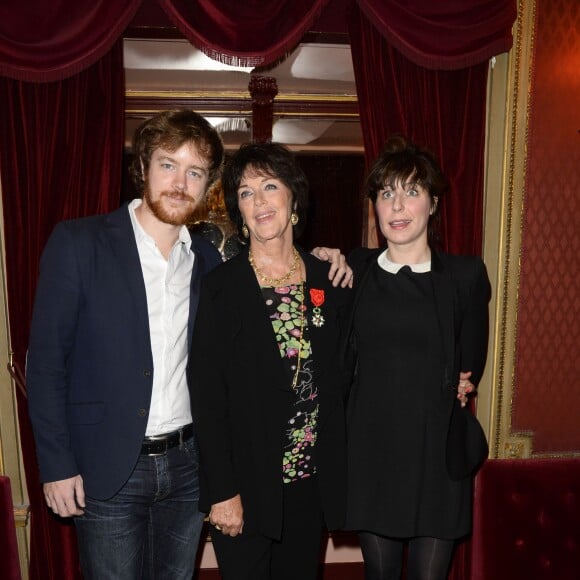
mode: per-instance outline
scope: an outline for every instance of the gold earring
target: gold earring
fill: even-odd
[[[296,226],[299,221],[299,216],[294,212],[292,212],[291,217],[291,224],[294,226]]]
[[[241,230],[242,228],[242,233],[243,235],[246,239],[249,238],[249,231],[246,224],[243,224]]]

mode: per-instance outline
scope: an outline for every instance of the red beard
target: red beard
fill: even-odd
[[[170,225],[179,226],[185,225],[193,215],[197,205],[196,200],[192,197],[182,193],[166,191],[161,192],[157,200],[153,200],[149,189],[146,185],[144,193],[145,200],[152,213],[162,222]],[[163,203],[163,197],[167,197],[175,199],[188,201],[190,204],[182,208],[178,208],[168,209]]]

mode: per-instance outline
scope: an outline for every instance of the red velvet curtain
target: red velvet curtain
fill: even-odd
[[[484,61],[466,68],[451,70],[430,70],[411,61],[388,42],[388,33],[378,27],[382,20],[375,18],[372,23],[354,0],[348,4],[349,30],[367,164],[375,159],[390,134],[401,133],[432,150],[440,159],[443,168],[451,183],[451,191],[442,204],[442,245],[446,250],[456,253],[477,254],[481,252],[486,88],[488,63]],[[376,13],[382,12],[383,3],[359,0],[359,4],[373,5]],[[429,37],[430,27],[423,27],[423,37]],[[434,4],[431,14],[437,11],[442,2]],[[458,53],[455,65],[460,65],[462,54]],[[424,8],[424,14],[429,15],[429,11]],[[430,41],[435,44],[435,36]]]
[[[364,159],[359,155],[326,155],[302,153],[297,158],[308,179],[311,195],[307,223],[297,242],[304,248],[311,248],[322,245],[339,248],[347,255],[352,250],[361,246],[363,216],[361,196],[356,193],[361,191],[365,175]]]
[[[292,51],[312,25],[329,0],[270,0],[266,3],[260,0],[157,0],[182,33],[190,42],[214,59],[232,65],[253,67],[272,63]]]
[[[0,3],[0,75],[20,80],[35,82],[48,82],[63,79],[88,68],[109,51],[133,17],[142,0],[24,0],[18,3],[13,1]]]
[[[0,559],[0,576],[5,580],[21,580],[21,575],[14,518],[13,503],[10,482],[9,478],[0,475],[0,544],[1,548]]]
[[[416,64],[432,69],[458,69],[480,63],[495,55],[508,51],[512,45],[511,28],[517,16],[516,0],[438,0],[429,2],[425,0],[356,0],[357,4],[366,16],[384,36],[390,44]]]
[[[118,206],[124,134],[124,72],[122,60],[122,44],[119,40],[112,50],[91,67],[75,76],[59,82],[35,84],[0,77],[0,167],[2,184],[9,320],[11,344],[16,366],[20,369],[24,368],[31,314],[40,254],[55,223],[63,219],[109,211]],[[32,580],[62,580],[79,577],[74,532],[71,523],[65,523],[50,515],[43,499],[25,398],[18,393],[19,420],[24,461],[31,506],[31,555],[30,576]]]

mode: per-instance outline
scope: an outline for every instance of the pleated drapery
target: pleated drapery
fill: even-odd
[[[119,39],[108,52],[89,68],[69,78],[49,83],[33,83],[0,77],[0,164],[4,217],[4,241],[6,253],[6,277],[11,347],[14,366],[23,375],[40,255],[54,224],[60,220],[109,211],[118,206],[124,137],[124,71],[122,61],[122,43]],[[31,509],[31,547],[30,580],[61,580],[80,577],[73,524],[56,518],[46,508],[41,488],[25,398],[17,391],[21,442]]]

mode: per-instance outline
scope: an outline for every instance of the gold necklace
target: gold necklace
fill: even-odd
[[[271,278],[265,275],[256,265],[254,261],[252,251],[249,250],[248,258],[249,262],[257,276],[266,284],[269,286],[278,287],[282,285],[289,280],[296,271],[299,263],[299,255],[295,247],[293,250],[294,257],[292,265],[289,271],[283,276],[279,278]]]
[[[292,389],[295,390],[297,385],[299,375],[301,366],[301,355],[303,339],[304,325],[304,286],[302,282],[301,282],[296,286],[300,286],[301,295],[301,299],[299,307],[300,317],[300,325],[299,346],[297,356],[296,368],[293,379],[292,385]]]

